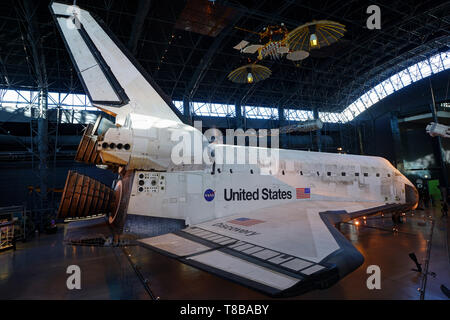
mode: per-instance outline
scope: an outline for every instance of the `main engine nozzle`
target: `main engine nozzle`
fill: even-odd
[[[96,180],[73,171],[69,171],[63,193],[58,212],[58,218],[69,219],[77,219],[106,214],[112,217],[116,216],[121,196],[121,183],[116,184],[116,188],[114,190]]]
[[[96,125],[92,124],[88,124],[85,130],[77,150],[75,158],[76,161],[80,162],[96,164],[101,164],[101,159],[98,152],[96,147],[97,141],[97,135],[94,134]]]

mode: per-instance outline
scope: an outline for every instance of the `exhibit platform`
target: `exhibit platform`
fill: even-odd
[[[270,299],[266,295],[184,264],[139,245],[132,245],[119,247],[86,245],[80,246],[64,244],[64,235],[68,228],[68,224],[60,225],[57,233],[52,235],[37,235],[27,243],[17,243],[17,251],[0,252],[0,299],[207,299]],[[449,218],[443,218],[439,209],[417,210],[402,217],[403,222],[395,226],[390,215],[369,217],[341,224],[340,230],[365,257],[364,264],[355,271],[328,289],[310,292],[290,299],[390,299],[413,300],[448,299],[441,290],[441,284],[450,287],[450,268],[448,234]],[[67,290],[66,281],[69,276],[66,272],[69,265],[79,265],[81,272],[81,290]],[[367,283],[368,276],[367,268],[372,265],[380,266],[381,275],[381,289],[368,290]],[[412,270],[417,267],[408,255],[414,252],[422,268],[422,273]]]

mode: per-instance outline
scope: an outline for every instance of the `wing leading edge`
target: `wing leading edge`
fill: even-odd
[[[334,227],[336,223],[380,212],[401,210],[403,205],[386,205],[382,203],[351,203],[339,202],[326,204],[310,201],[300,208],[296,203],[229,216],[193,226],[178,232],[140,240],[144,246],[177,259],[182,262],[276,297],[297,295],[315,289],[327,288],[349,273],[355,270],[363,263],[364,259],[357,249]]]

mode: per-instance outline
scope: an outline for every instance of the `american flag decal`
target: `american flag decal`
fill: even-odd
[[[296,188],[296,199],[309,199],[310,197],[310,188]]]
[[[251,219],[243,217],[242,218],[238,218],[227,222],[232,223],[237,225],[246,226],[250,226],[261,223],[266,222],[264,221],[255,219]]]

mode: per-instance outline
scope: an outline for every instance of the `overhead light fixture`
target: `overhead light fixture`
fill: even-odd
[[[251,72],[248,72],[247,77],[247,82],[249,83],[253,83],[253,76]]]
[[[310,44],[311,48],[315,48],[318,47],[318,42],[317,35],[314,33],[313,32],[310,36]]]
[[[253,63],[253,64],[244,65],[234,70],[227,76],[229,80],[235,83],[252,84],[268,78],[271,74],[270,69],[264,66]]]
[[[296,51],[301,50],[308,51],[312,49],[319,49],[330,45],[338,41],[343,37],[346,31],[345,26],[337,22],[326,20],[321,20],[317,21],[313,21],[302,25],[289,32],[286,38],[286,43],[289,47],[290,51]]]

